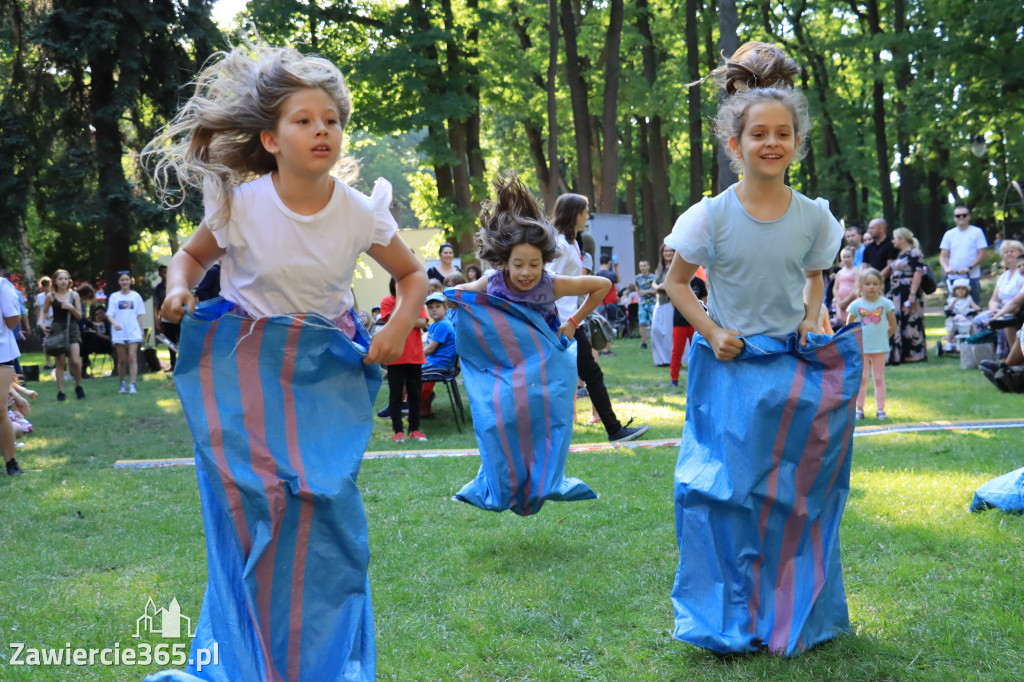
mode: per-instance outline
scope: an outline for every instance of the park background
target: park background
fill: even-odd
[[[630,2],[503,2],[477,1],[342,2],[250,1],[245,20],[269,42],[322,53],[343,66],[356,102],[348,140],[363,164],[360,187],[367,191],[378,174],[394,181],[402,228],[435,227],[464,247],[490,176],[516,169],[546,202],[562,190],[586,193],[598,210],[635,216],[637,253],[650,256],[678,214],[702,194],[714,194],[729,181],[708,128],[717,94],[713,85],[685,88],[746,39],[780,43],[799,61],[814,120],[810,156],[789,172],[796,189],[828,198],[838,218],[860,222],[879,215],[912,228],[933,255],[955,200],[967,202],[993,238],[1009,180],[1020,177],[1024,124],[1024,11],[1019,2]],[[449,499],[479,466],[472,457],[383,457],[365,462],[359,481],[369,516],[380,679],[813,680],[1012,680],[1022,669],[1024,517],[992,512],[971,515],[966,509],[977,486],[1020,465],[1020,429],[988,427],[856,437],[851,492],[841,537],[853,633],[791,661],[760,655],[723,659],[672,640],[670,591],[678,555],[673,522],[672,474],[677,448],[598,449],[570,456],[568,472],[590,483],[602,496],[591,503],[549,504],[534,518],[487,514]],[[254,33],[214,21],[205,0],[0,0],[0,259],[26,281],[64,266],[79,280],[102,280],[127,264],[146,275],[190,234],[200,210],[193,197],[178,211],[162,210],[135,154],[176,109],[192,76],[210,53]],[[88,400],[56,404],[52,380],[44,375],[32,417],[37,429],[19,455],[27,475],[0,480],[0,679],[129,680],[163,666],[27,668],[10,665],[11,641],[38,647],[138,647],[132,634],[149,598],[197,618],[205,585],[205,550],[194,468],[114,469],[120,459],[189,458],[192,445],[170,374],[150,373],[131,403],[111,377],[87,381]],[[978,372],[961,371],[954,355],[889,370],[890,425],[1020,418],[1020,397],[997,393]],[[678,439],[686,407],[685,389],[673,389],[634,339],[624,339],[603,363],[617,411],[651,425],[651,439]],[[431,451],[474,446],[443,404],[438,418],[426,424]],[[369,447],[382,455],[399,454],[382,420]],[[601,441],[601,428],[578,424],[576,443]],[[932,343],[943,333],[941,314],[927,317]],[[879,426],[870,417],[857,433]]]
[[[570,190],[589,196],[593,211],[633,215],[636,255],[651,258],[677,216],[702,196],[715,194],[734,180],[709,129],[718,93],[711,81],[689,88],[745,40],[760,39],[780,44],[803,68],[798,85],[808,94],[813,122],[808,156],[789,171],[790,184],[809,196],[825,196],[837,218],[854,223],[883,215],[892,227],[905,224],[920,238],[925,254],[935,253],[955,200],[967,203],[992,240],[999,229],[1010,181],[1021,177],[1024,137],[1024,8],[1017,0],[903,0],[760,2],[681,0],[594,1],[425,0],[249,0],[1,0],[0,35],[0,264],[29,282],[62,266],[78,281],[113,281],[109,273],[128,268],[143,276],[187,238],[201,216],[199,197],[191,192],[177,210],[164,210],[136,154],[189,95],[188,82],[214,51],[261,36],[265,42],[323,54],[343,68],[353,93],[354,113],[347,132],[350,151],[363,162],[357,187],[367,192],[378,175],[395,184],[395,212],[402,228],[436,227],[468,254],[478,206],[494,176],[515,169],[550,207],[555,195]]]

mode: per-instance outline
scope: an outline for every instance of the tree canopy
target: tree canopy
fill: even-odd
[[[639,253],[651,258],[677,215],[702,195],[715,194],[731,181],[710,128],[718,93],[710,79],[692,87],[740,43],[753,39],[779,43],[802,67],[799,83],[811,106],[810,154],[790,170],[789,181],[799,192],[828,198],[837,217],[857,223],[882,215],[893,225],[907,225],[931,251],[950,222],[951,202],[965,202],[991,236],[1003,220],[1002,204],[1009,182],[1024,175],[1024,8],[1018,0],[868,0],[848,3],[693,0],[547,0],[250,0],[234,43],[245,37],[325,55],[343,68],[354,96],[354,114],[348,130],[352,152],[363,161],[363,190],[381,173],[395,183],[401,224],[441,227],[466,249],[491,178],[510,170],[518,172],[547,203],[566,190],[588,195],[595,209],[634,215]],[[30,277],[62,266],[89,280],[149,259],[142,246],[164,233],[174,249],[179,229],[194,227],[197,206],[166,212],[134,155],[176,109],[201,63],[229,42],[210,21],[210,0],[52,0],[0,0],[0,254],[3,264]]]

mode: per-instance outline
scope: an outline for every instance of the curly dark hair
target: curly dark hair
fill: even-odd
[[[512,249],[516,245],[526,243],[539,249],[545,264],[557,256],[556,233],[545,217],[542,209],[530,191],[514,173],[509,173],[504,179],[498,178],[493,181],[496,192],[496,200],[483,203],[480,215],[481,227],[474,240],[478,250],[479,258],[495,267],[502,267],[507,263]]]

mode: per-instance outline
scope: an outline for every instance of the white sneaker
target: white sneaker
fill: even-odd
[[[128,391],[129,394],[135,394],[137,393],[136,384],[132,383],[129,388]]]
[[[123,394],[127,392],[127,386],[125,381],[120,381],[119,391],[117,391],[121,394]]]

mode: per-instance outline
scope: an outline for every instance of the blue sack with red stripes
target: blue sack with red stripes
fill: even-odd
[[[331,321],[314,314],[253,319],[231,312],[232,304],[218,298],[198,306],[195,315],[183,318],[175,376],[178,392],[194,439],[197,475],[207,544],[208,583],[189,660],[197,660],[196,650],[217,648],[220,664],[159,673],[148,679],[159,681],[214,680],[228,682],[289,679],[315,682],[375,679],[375,640],[368,576],[369,551],[367,522],[356,480],[372,428],[372,406],[381,383],[379,366],[362,364],[370,338],[356,321],[356,339],[350,340]]]
[[[696,335],[689,359],[687,410],[675,475],[675,510],[680,560],[672,595],[676,638],[721,653],[744,652],[766,647],[774,654],[791,656],[850,629],[840,558],[839,527],[849,488],[855,401],[862,378],[862,346],[860,324],[843,327],[833,336],[810,334],[805,348],[794,334],[784,342],[765,336],[744,337],[744,349],[734,361],[718,361],[706,340]]]
[[[564,471],[572,435],[577,378],[575,342],[556,335],[539,313],[503,299],[465,290],[448,289],[445,296],[456,304],[456,342],[481,457],[480,472],[455,495],[457,499],[489,511],[500,512],[509,509],[522,516],[538,512],[546,500],[571,501],[594,499],[598,496],[581,479],[565,477]]]
[[[978,512],[993,508],[1012,513],[1024,513],[1024,467],[1002,475],[982,485],[976,492],[970,507],[970,512]]]

